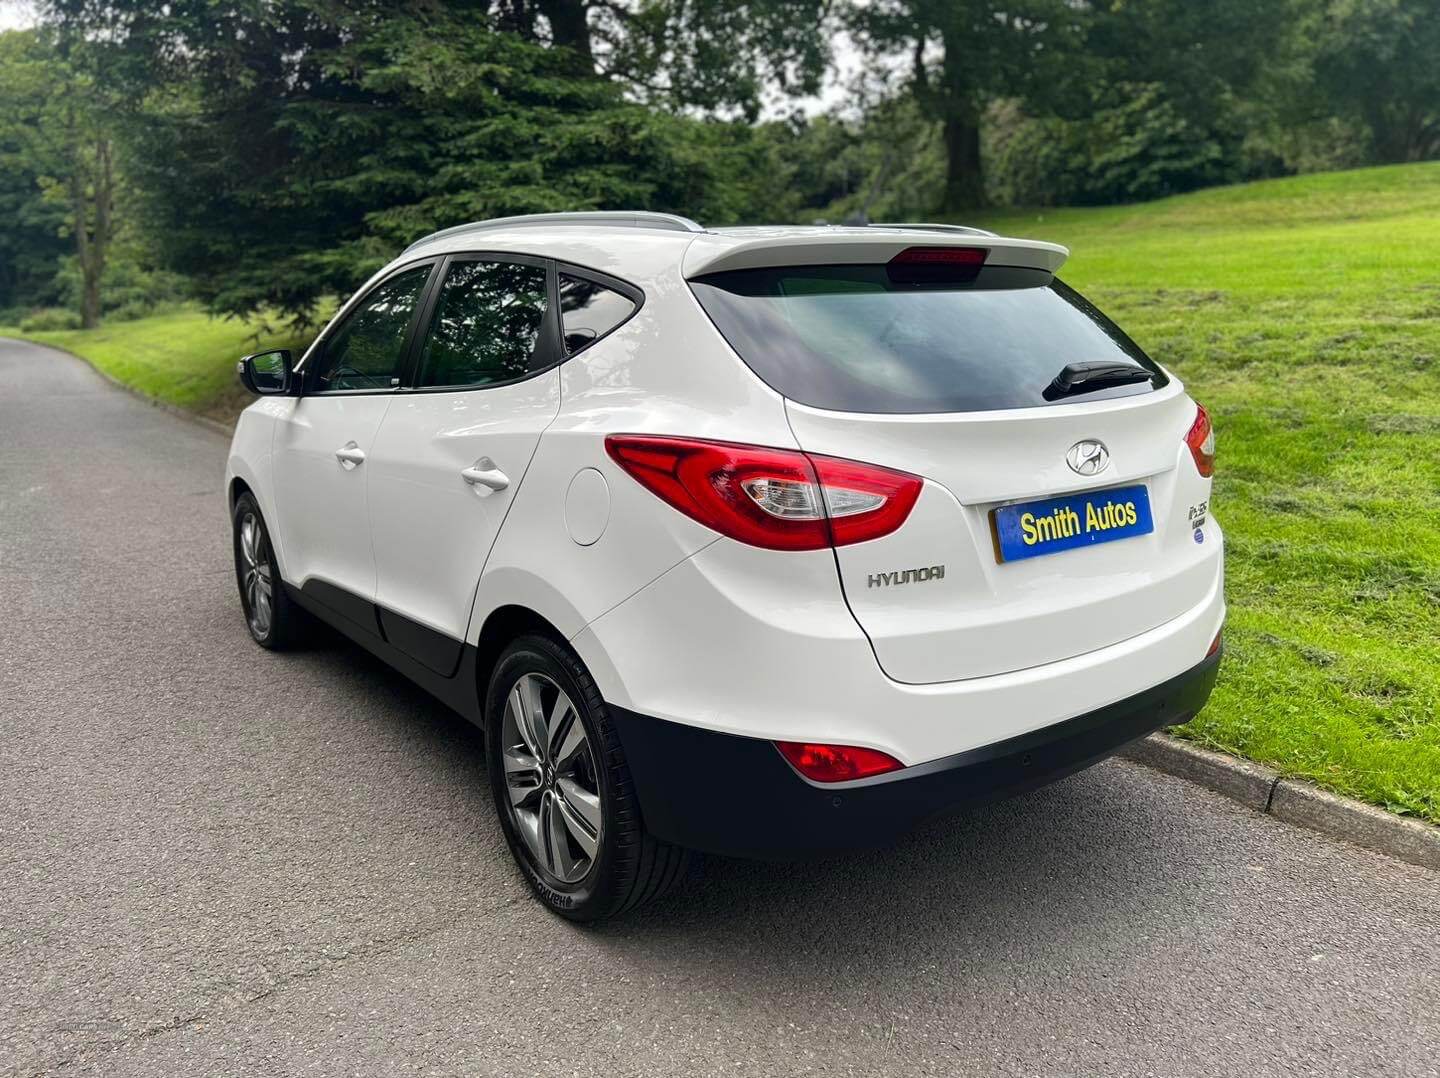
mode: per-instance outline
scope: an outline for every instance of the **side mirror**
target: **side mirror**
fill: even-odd
[[[289,391],[293,374],[291,352],[285,348],[247,355],[237,363],[237,372],[242,383],[250,392],[262,395],[283,395]]]

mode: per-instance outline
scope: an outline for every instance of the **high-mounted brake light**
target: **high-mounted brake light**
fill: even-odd
[[[959,247],[910,247],[902,251],[890,260],[890,265],[923,264],[976,265],[983,264],[988,254],[988,250],[983,248]]]
[[[1215,436],[1209,416],[1204,407],[1197,404],[1196,416],[1186,436],[1186,442],[1191,452],[1199,474],[1204,477],[1211,477],[1214,471],[1215,457]]]
[[[612,435],[606,438],[606,451],[627,473],[671,506],[719,533],[753,546],[778,550],[813,550],[878,538],[899,528],[910,513],[923,485],[919,477],[872,465],[796,451],[696,439],[645,435]]]
[[[796,770],[813,781],[828,783],[846,781],[874,776],[901,769],[905,766],[888,754],[872,749],[849,746],[778,741],[776,746]]]
[[[892,258],[886,265],[887,276],[895,283],[930,284],[967,283],[977,277],[989,253],[988,249],[973,247],[915,246],[903,250]]]

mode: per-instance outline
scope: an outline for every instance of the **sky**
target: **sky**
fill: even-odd
[[[0,0],[0,30],[4,30],[28,27],[34,24],[36,18],[32,4],[25,0]]]

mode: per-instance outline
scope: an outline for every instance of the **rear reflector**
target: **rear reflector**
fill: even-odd
[[[781,742],[775,742],[782,754],[803,776],[817,782],[840,782],[868,777],[902,769],[904,765],[886,753],[867,748],[813,743]]]
[[[923,484],[919,477],[871,465],[790,450],[667,436],[613,435],[606,438],[607,453],[632,477],[671,506],[727,537],[758,547],[779,550],[813,550],[876,539],[899,528],[912,510]]]
[[[966,283],[974,280],[978,275],[989,253],[988,249],[968,247],[922,247],[918,246],[905,249],[891,259],[886,266],[887,276],[894,283],[928,284]]]
[[[1203,407],[1197,404],[1196,416],[1186,436],[1186,442],[1191,452],[1199,474],[1204,477],[1213,477],[1215,458],[1215,435],[1207,412]]]
[[[1223,630],[1216,634],[1205,655],[1207,659],[1217,653],[1220,649],[1222,641]]]

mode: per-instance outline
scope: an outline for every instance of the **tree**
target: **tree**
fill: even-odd
[[[677,211],[731,221],[762,197],[758,183],[730,164],[752,152],[748,131],[668,115],[626,100],[619,84],[597,75],[577,75],[575,52],[530,39],[532,4],[397,7],[374,0],[174,0],[165,7],[58,0],[48,10],[65,35],[84,40],[110,91],[125,101],[123,136],[146,230],[166,268],[182,273],[212,310],[243,315],[261,307],[308,319],[322,296],[346,293],[405,244],[432,229],[479,218],[538,211],[635,207]]]
[[[1425,160],[1440,156],[1440,17],[1433,0],[1332,0],[1321,17],[1309,23],[1314,42],[1312,115],[1341,117],[1361,121],[1369,133],[1373,160],[1390,163]]]
[[[0,118],[0,138],[7,148],[6,159],[9,174],[32,178],[44,201],[60,211],[47,216],[21,198],[31,220],[45,218],[72,241],[81,276],[80,315],[84,328],[98,326],[101,313],[101,285],[114,233],[117,181],[113,143],[102,95],[90,77],[65,59],[45,36],[35,31],[5,33],[0,51]]]
[[[65,207],[45,197],[40,181],[48,166],[36,152],[36,126],[40,118],[30,73],[42,54],[34,31],[12,31],[0,33],[0,220],[6,223],[0,230],[0,308],[50,305],[56,300],[55,268],[69,247],[61,233],[65,225]]]
[[[871,4],[851,6],[845,19],[864,50],[878,60],[898,54],[909,56],[908,88],[923,112],[942,127],[947,173],[941,209],[952,214],[984,204],[981,128],[985,107],[998,97],[1040,98],[1067,76],[1065,65],[1071,63],[1083,38],[1082,9],[1066,0],[1017,0],[1003,5],[990,0],[878,0]]]

